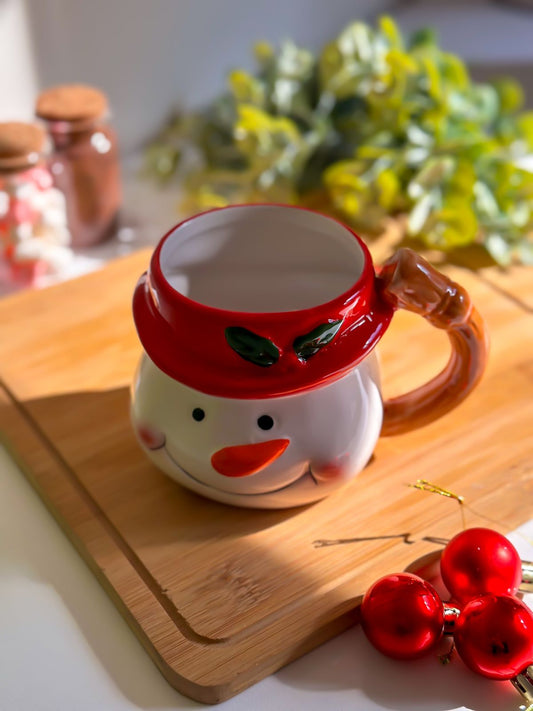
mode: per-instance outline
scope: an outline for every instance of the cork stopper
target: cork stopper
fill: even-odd
[[[90,86],[78,84],[71,84],[52,87],[42,92],[38,97],[36,107],[36,115],[41,118],[50,121],[81,122],[99,118],[107,112],[108,105],[106,95],[99,90]]]
[[[16,122],[0,122],[0,171],[4,172],[21,170],[36,165],[39,161],[45,146],[46,137],[42,128],[35,124]]]

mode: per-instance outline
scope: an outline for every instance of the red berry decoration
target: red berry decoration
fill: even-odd
[[[457,650],[464,663],[474,671],[488,678],[499,680],[511,679],[528,667],[533,661],[533,615],[529,608],[516,598],[509,596],[500,596],[489,594],[470,601],[462,610],[456,622],[454,634],[454,639]]]
[[[460,602],[465,602],[485,593],[492,593],[498,595],[515,594],[521,582],[521,561],[515,548],[505,537],[493,530],[484,528],[471,528],[460,533],[451,540],[443,551],[441,559],[441,573],[444,583],[454,598]]]
[[[400,573],[381,578],[368,590],[363,599],[361,607],[362,623],[363,629],[372,645],[385,655],[397,659],[414,659],[422,656],[435,646],[442,636],[444,619],[443,605],[435,590],[429,583],[414,575],[406,573]]]

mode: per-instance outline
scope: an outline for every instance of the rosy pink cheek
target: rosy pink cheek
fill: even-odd
[[[136,425],[137,434],[142,443],[149,449],[155,450],[164,446],[166,441],[164,433],[158,429],[148,425],[140,425]]]
[[[343,476],[346,470],[348,459],[348,457],[344,455],[331,462],[319,464],[311,467],[315,479],[323,483],[331,482]]]

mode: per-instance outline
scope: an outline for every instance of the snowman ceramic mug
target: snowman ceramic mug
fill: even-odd
[[[487,345],[483,323],[465,291],[410,250],[401,249],[375,274],[368,248],[349,228],[329,217],[305,209],[276,205],[245,205],[218,209],[186,219],[162,238],[136,288],[133,301],[134,320],[145,351],[134,380],[131,415],[140,444],[157,467],[184,486],[208,498],[241,507],[282,508],[306,504],[321,499],[355,476],[369,460],[379,435],[400,433],[434,420],[458,404],[478,382],[486,363]],[[448,333],[453,353],[445,369],[426,385],[392,400],[382,402],[375,348],[397,308],[412,310]]]

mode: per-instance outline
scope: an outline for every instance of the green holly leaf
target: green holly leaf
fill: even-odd
[[[342,323],[342,319],[322,324],[318,326],[307,334],[297,337],[293,343],[293,349],[300,360],[306,361],[315,354],[322,348],[331,342],[337,333]]]
[[[257,365],[263,367],[267,367],[271,366],[277,362],[280,356],[279,348],[270,340],[242,327],[228,327],[225,331],[226,340],[231,348],[244,359]]]

